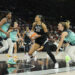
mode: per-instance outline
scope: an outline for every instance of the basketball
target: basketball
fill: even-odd
[[[36,38],[34,37],[37,37],[38,34],[34,32],[30,32],[29,36],[32,40]]]

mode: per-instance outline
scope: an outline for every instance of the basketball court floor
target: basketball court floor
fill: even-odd
[[[9,58],[5,55],[7,54],[0,54],[0,75],[75,75],[75,62],[71,62],[70,65],[70,67],[66,67],[65,57],[65,53],[64,52],[60,52],[57,56],[54,52],[54,56],[55,55],[57,60],[59,64],[59,68],[58,69],[54,69],[54,64],[47,54],[46,52],[37,52],[35,56],[36,58],[37,59],[33,59],[29,62],[26,62],[25,59],[25,54],[23,53],[17,53],[18,59],[17,58],[17,63],[15,64],[8,64],[7,62]]]

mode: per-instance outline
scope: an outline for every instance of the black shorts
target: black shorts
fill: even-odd
[[[3,40],[7,40],[8,38],[7,37],[5,38],[0,37],[0,41]]]
[[[40,37],[36,39],[35,38],[35,43],[39,44],[41,47],[47,39],[46,37]]]
[[[69,43],[71,46],[75,46],[75,44]]]
[[[3,40],[1,36],[0,39],[1,42]]]
[[[55,46],[52,42],[48,41],[44,46],[44,51],[48,51],[46,52],[51,51],[56,51],[57,48],[56,45]]]
[[[14,43],[16,43],[16,41],[11,41]]]
[[[3,40],[7,40],[9,38],[5,37],[7,38],[3,38]]]
[[[0,46],[3,46],[2,42],[0,40]]]

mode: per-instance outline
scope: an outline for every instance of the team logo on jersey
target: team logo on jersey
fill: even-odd
[[[36,32],[40,32],[41,28],[42,30],[41,26],[36,26],[35,28]]]

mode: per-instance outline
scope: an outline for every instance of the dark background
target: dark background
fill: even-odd
[[[47,21],[51,24],[54,24],[52,23],[56,24],[56,22],[68,20],[70,20],[72,25],[74,26],[75,24],[75,0],[0,0],[0,11],[5,11],[9,10],[13,12],[14,19],[15,18],[16,18],[20,20],[24,21],[24,24],[26,22],[30,23],[31,21],[32,23],[36,14],[41,14],[45,17],[46,21]]]

